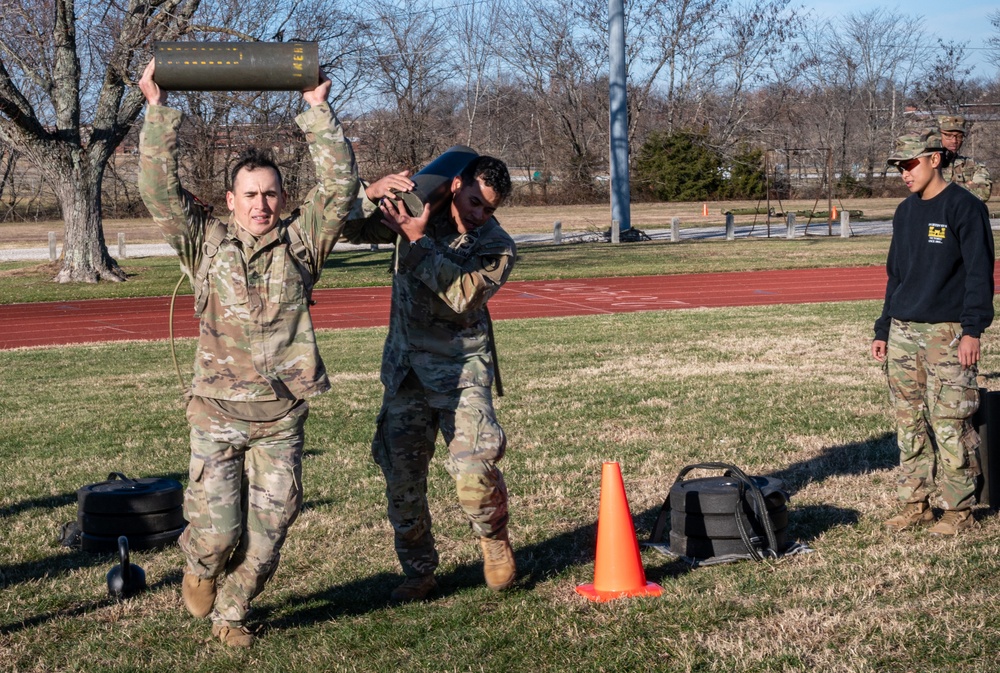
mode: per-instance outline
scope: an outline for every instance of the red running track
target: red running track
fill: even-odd
[[[879,299],[883,297],[886,279],[884,267],[810,269],[587,279],[509,282],[490,302],[491,315],[498,320],[524,318],[572,316],[691,308],[805,303]],[[0,305],[0,349],[103,341],[167,339],[168,335],[169,297],[140,298]],[[316,328],[338,329],[387,325],[390,299],[389,287],[316,290],[312,312]],[[178,296],[174,319],[175,336],[192,337],[199,333],[193,314],[191,295]]]

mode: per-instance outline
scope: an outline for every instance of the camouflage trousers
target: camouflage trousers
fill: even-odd
[[[194,397],[189,404],[187,414],[191,429],[191,452],[188,487],[185,494],[184,511],[189,523],[178,542],[185,553],[188,571],[202,578],[219,577],[212,622],[237,626],[244,622],[253,598],[259,594],[276,569],[287,530],[297,516],[302,504],[301,460],[308,405],[304,400],[281,419],[269,422],[254,422],[232,419],[210,406],[201,397]]]
[[[431,516],[427,499],[427,476],[439,430],[449,453],[444,466],[455,481],[459,502],[476,536],[493,537],[506,527],[508,518],[507,491],[503,476],[495,465],[505,453],[506,437],[495,417],[490,387],[472,387],[440,394],[423,388],[416,376],[411,372],[394,396],[385,393],[372,446],[372,455],[385,477],[389,519],[394,531],[395,549],[405,575],[412,577],[432,574],[439,563],[431,530]]]
[[[958,358],[957,347],[962,331],[959,323],[921,323],[892,320],[886,359],[886,371],[897,427],[897,442],[900,454],[897,496],[904,502],[927,501],[937,483],[944,509],[965,509],[975,504],[975,489],[980,472],[977,455],[979,436],[971,420],[979,405],[976,367],[962,368]]]

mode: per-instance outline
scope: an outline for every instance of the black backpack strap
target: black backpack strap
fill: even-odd
[[[760,487],[740,469],[731,465],[727,465],[725,475],[732,477],[738,482],[738,493],[737,506],[735,511],[736,523],[742,539],[753,560],[762,561],[766,556],[777,557],[778,547],[776,535],[766,506],[766,502]],[[743,508],[747,491],[749,491],[751,504],[755,515],[765,531],[766,542],[750,534],[749,522]]]
[[[504,396],[504,390],[499,365],[492,320],[489,312],[488,307],[484,307],[488,330],[488,336],[489,348],[493,363],[494,375],[498,398]]]
[[[649,539],[648,543],[654,544],[662,542],[668,518],[670,515],[670,494],[669,490],[667,496],[663,503]]]

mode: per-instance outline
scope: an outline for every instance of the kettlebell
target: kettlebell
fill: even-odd
[[[120,564],[113,567],[107,574],[108,593],[111,597],[121,599],[130,597],[146,589],[145,572],[141,567],[131,564],[129,560],[129,550],[127,537],[123,535],[118,538],[118,544]]]

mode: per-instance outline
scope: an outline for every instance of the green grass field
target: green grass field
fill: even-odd
[[[496,595],[482,584],[480,551],[463,520],[441,455],[431,465],[430,497],[442,562],[435,600],[399,607],[388,606],[389,591],[401,580],[384,511],[382,479],[368,448],[381,393],[377,375],[384,329],[323,331],[319,341],[335,390],[313,400],[304,465],[305,507],[284,548],[281,565],[252,613],[261,638],[251,651],[232,651],[209,639],[209,623],[189,618],[180,601],[181,555],[177,548],[132,554],[147,573],[150,591],[120,604],[107,597],[105,575],[116,559],[62,548],[56,541],[59,525],[76,517],[75,489],[118,470],[132,476],[167,476],[187,481],[187,424],[167,343],[126,343],[0,351],[5,390],[0,405],[0,670],[5,671],[801,671],[990,671],[1000,659],[1000,616],[996,609],[1000,563],[1000,520],[977,508],[978,526],[955,540],[937,540],[921,532],[889,534],[880,523],[895,507],[893,472],[896,456],[884,379],[867,350],[879,302],[849,303],[714,309],[500,322],[496,326],[507,394],[497,406],[510,443],[503,467],[511,495],[511,531],[520,573],[514,590]],[[693,462],[722,461],[785,480],[790,496],[790,535],[814,552],[781,560],[694,569],[649,549],[642,557],[648,579],[663,585],[663,596],[594,604],[575,594],[575,586],[592,581],[602,461],[619,460],[639,539],[646,539],[677,471]],[[726,243],[706,244],[687,269],[738,264]],[[981,371],[990,385],[1000,364],[1000,347],[987,335]],[[576,264],[539,253],[538,266],[569,273]],[[744,258],[750,264],[784,257],[769,247]],[[181,362],[191,362],[194,343],[179,342]]]
[[[388,593],[399,580],[382,498],[382,478],[367,453],[380,391],[376,375],[383,330],[325,331],[320,344],[334,379],[334,392],[316,399],[307,430],[304,513],[291,531],[277,575],[254,606],[261,639],[250,652],[232,652],[207,639],[208,625],[187,617],[179,597],[181,558],[178,548],[133,554],[149,579],[151,591],[120,604],[107,599],[104,577],[114,558],[68,550],[55,543],[58,525],[76,517],[75,489],[113,472],[186,479],[187,430],[166,343],[136,343],[1,352],[6,391],[0,406],[3,535],[0,544],[0,669],[13,671],[254,670],[280,671],[509,670],[566,671],[984,671],[1000,658],[1000,619],[996,612],[1000,523],[980,509],[978,527],[957,540],[937,540],[920,533],[888,534],[880,521],[894,506],[892,470],[895,457],[881,373],[865,354],[875,302],[666,312],[566,319],[500,322],[497,327],[508,391],[498,409],[511,441],[503,465],[511,492],[512,530],[521,577],[514,591],[497,596],[482,586],[478,548],[463,522],[440,458],[433,465],[430,492],[442,562],[440,595],[426,604],[388,607]],[[816,551],[782,561],[692,569],[650,550],[643,554],[647,577],[665,587],[663,597],[593,604],[576,595],[573,587],[592,580],[601,462],[619,460],[640,539],[647,535],[674,476],[686,464],[709,460],[732,462],[753,473],[780,476],[791,490],[791,535]],[[988,339],[983,372],[996,371],[997,350]],[[180,346],[186,361],[194,349],[189,340]]]

